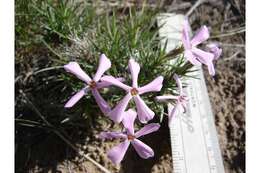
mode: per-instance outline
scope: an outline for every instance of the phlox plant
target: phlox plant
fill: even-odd
[[[186,111],[188,98],[184,93],[181,79],[183,76],[176,71],[172,74],[165,73],[165,70],[157,71],[156,74],[151,81],[147,81],[141,85],[138,83],[139,75],[145,67],[145,64],[140,65],[138,62],[139,58],[129,56],[128,61],[128,68],[130,73],[131,81],[131,85],[128,84],[129,80],[129,75],[120,76],[120,74],[112,73],[113,75],[107,73],[112,65],[117,66],[117,61],[114,57],[111,61],[105,54],[101,54],[96,72],[92,78],[86,73],[83,70],[77,62],[70,62],[63,67],[68,72],[73,74],[84,83],[84,87],[69,99],[65,105],[66,108],[69,108],[76,104],[80,99],[91,92],[98,106],[105,117],[110,119],[115,123],[121,123],[124,128],[122,131],[118,132],[109,131],[100,133],[99,137],[104,140],[107,139],[122,139],[122,142],[108,151],[108,157],[113,163],[118,164],[121,162],[130,144],[132,145],[140,157],[146,159],[154,156],[154,150],[138,139],[140,137],[151,133],[157,131],[160,127],[159,123],[148,123],[155,117],[154,107],[150,107],[146,102],[155,102],[156,104],[160,104],[159,102],[171,103],[171,108],[168,114],[169,126],[171,125],[178,110],[182,112]],[[207,66],[210,75],[215,75],[214,60],[218,59],[222,50],[215,44],[211,44],[207,45],[207,50],[203,50],[196,47],[209,38],[209,32],[206,26],[202,26],[200,30],[192,37],[190,37],[190,27],[187,19],[185,19],[182,35],[182,43],[184,48],[177,58],[184,58],[185,62],[194,66],[203,64]],[[107,87],[109,91],[112,85],[119,90],[123,89],[126,95],[120,97],[119,101],[111,107],[105,98],[105,93],[99,93],[100,89]],[[177,84],[178,93],[174,92],[171,95],[164,87],[170,88],[165,80],[170,80]],[[138,121],[145,126],[135,132],[134,124]],[[152,92],[154,94],[143,98],[143,96]],[[151,79],[149,72],[146,75],[148,79]],[[134,104],[129,104],[130,100],[133,100]]]

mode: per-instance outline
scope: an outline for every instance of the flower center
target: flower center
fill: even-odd
[[[128,140],[130,140],[130,141],[135,139],[136,137],[133,135],[127,135]]]
[[[138,90],[136,88],[132,88],[131,91],[130,91],[132,96],[134,96],[138,94]]]
[[[92,80],[89,85],[91,87],[89,88],[93,88],[92,89],[96,87],[96,82]]]

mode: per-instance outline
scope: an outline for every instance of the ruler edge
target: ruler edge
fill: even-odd
[[[200,80],[200,84],[202,88],[201,90],[205,92],[202,92],[204,96],[208,114],[207,119],[210,122],[208,123],[214,124],[213,127],[209,128],[211,134],[211,140],[213,144],[214,150],[213,148],[215,158],[218,163],[218,165],[221,172],[223,169],[223,173],[225,173],[223,158],[219,141],[219,135],[218,135],[216,126],[215,121],[215,117],[213,113],[212,107],[209,96],[208,89],[206,85],[206,82],[202,67],[198,67],[198,76],[200,78],[195,80]],[[178,15],[180,15],[184,16],[183,14],[173,13],[160,13],[157,17],[157,23],[159,23],[162,18],[165,17],[170,17]],[[165,37],[165,40],[168,40],[169,38],[170,37]],[[169,130],[170,132],[171,133],[171,128],[169,128]],[[160,30],[159,32],[159,38],[160,36]],[[164,41],[161,41],[161,43],[164,43]],[[171,134],[170,135],[170,139],[171,138]],[[171,146],[172,148],[172,144],[171,142]],[[173,158],[172,161],[173,163]]]
[[[213,113],[212,107],[209,96],[208,91],[208,89],[206,85],[206,82],[202,67],[200,67],[200,76],[201,76],[200,80],[202,81],[201,83],[204,91],[206,91],[207,92],[203,92],[204,96],[204,97],[207,101],[206,102],[209,114],[208,119],[206,119],[212,123],[210,124],[214,124],[215,125],[208,130],[211,130],[211,134],[215,134],[212,136],[211,137],[212,143],[214,143],[217,145],[212,145],[216,147],[214,147],[214,151],[217,151],[217,153],[214,153],[215,156],[217,160],[215,161],[219,162],[219,165],[223,171],[224,173],[225,171],[223,159],[221,148],[219,140],[219,135],[217,131],[217,128],[215,122],[215,115]]]

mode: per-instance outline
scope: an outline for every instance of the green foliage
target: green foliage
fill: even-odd
[[[158,33],[159,27],[156,23],[156,17],[158,13],[158,9],[134,8],[136,9],[126,8],[127,12],[123,14],[119,9],[103,9],[103,13],[98,13],[96,7],[90,6],[83,3],[77,3],[67,0],[63,1],[47,0],[45,1],[31,0],[16,1],[16,32],[18,47],[23,42],[27,42],[27,45],[35,43],[36,37],[43,41],[43,46],[48,48],[52,52],[54,65],[63,65],[72,60],[79,62],[85,71],[90,75],[95,73],[98,64],[99,54],[104,53],[112,61],[112,68],[106,73],[118,77],[124,77],[129,85],[131,80],[127,68],[129,58],[134,58],[140,64],[141,68],[138,82],[141,87],[160,75],[164,76],[163,90],[159,93],[151,93],[144,95],[144,99],[151,108],[159,115],[163,115],[164,108],[153,100],[155,96],[174,92],[176,88],[176,84],[173,78],[173,74],[176,73],[181,76],[185,76],[190,70],[191,64],[185,62],[182,56],[182,51],[177,52],[174,56],[167,55],[165,51],[166,45],[161,45]],[[124,93],[119,89],[113,87],[110,89],[101,91],[102,95],[112,106],[123,97]],[[79,89],[82,85],[80,81],[76,80],[74,76],[67,74],[58,76],[71,87],[71,92]],[[171,62],[175,58],[174,63]]]
[[[82,3],[66,0],[61,1],[47,0],[48,1],[44,1],[40,2],[40,6],[37,4],[33,4],[31,5],[33,9],[37,12],[39,17],[41,18],[41,27],[46,31],[45,35],[47,40],[53,40],[53,37],[58,36],[58,39],[64,39],[66,40],[70,34],[82,34],[85,30],[86,27],[92,22],[93,8],[88,8],[86,5],[83,9],[82,7]]]
[[[64,60],[71,60],[71,55],[73,56],[77,52],[84,52],[81,56],[77,55],[76,61],[79,62],[88,74],[94,74],[96,70],[100,53],[103,53],[112,61],[112,66],[110,70],[105,73],[111,75],[118,77],[124,77],[127,84],[131,84],[131,77],[127,68],[129,59],[134,58],[141,66],[138,82],[140,87],[147,84],[160,75],[164,76],[163,90],[159,93],[150,93],[143,96],[144,99],[149,106],[158,114],[162,114],[164,110],[163,107],[154,100],[154,96],[168,93],[173,94],[176,88],[176,84],[173,78],[175,73],[181,76],[185,76],[189,72],[192,65],[185,62],[182,53],[183,49],[174,56],[168,56],[165,50],[167,43],[165,45],[161,45],[160,39],[158,34],[159,28],[156,24],[156,20],[157,10],[142,9],[138,11],[129,8],[129,14],[124,16],[119,17],[115,10],[111,13],[107,13],[97,18],[97,24],[95,29],[92,28],[89,32],[94,32],[94,34],[86,34],[86,38],[80,39],[75,42],[76,46],[74,46],[69,51],[73,53]],[[121,89],[111,88],[108,90],[103,91],[103,96],[113,107],[125,94]],[[82,49],[74,49],[75,47],[79,48],[81,44]],[[76,87],[73,83],[72,88]],[[90,50],[86,53],[86,49]],[[174,62],[173,64],[173,58],[175,58]]]
[[[82,2],[78,2],[70,0],[64,0],[60,1],[54,0],[16,0],[16,39],[18,44],[23,43],[27,45],[39,43],[42,39],[49,43],[53,43],[56,42],[61,43],[65,41],[68,41],[71,34],[76,35],[80,35],[85,32],[87,27],[93,22],[94,18],[95,8],[87,6]]]

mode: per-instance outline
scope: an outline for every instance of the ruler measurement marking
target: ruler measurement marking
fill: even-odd
[[[178,133],[176,133],[176,131],[178,124],[181,129],[181,118],[178,114],[176,117],[176,123],[177,123],[175,128],[171,130],[175,131],[175,132],[172,132],[172,134],[171,138],[175,146],[175,147],[172,154],[173,154],[173,158],[174,172],[177,173],[183,173],[183,166],[185,170],[185,172],[187,172],[187,168],[184,149],[183,143],[184,145],[184,140],[182,136]]]
[[[216,156],[216,154],[214,150],[213,149],[213,143],[212,139],[210,135],[209,128],[209,118],[208,120],[206,115],[202,117],[206,122],[202,124],[207,127],[203,127],[204,129],[206,128],[206,130],[204,136],[205,140],[207,137],[206,144],[207,151],[209,162],[210,170],[215,172],[217,171],[216,166],[217,168],[216,158],[213,156]],[[201,82],[197,84],[199,84],[199,87],[204,88],[204,85],[203,87]],[[201,98],[203,93],[201,93],[200,92]],[[201,79],[202,80],[204,80],[203,76]],[[202,73],[202,71],[199,72]],[[201,111],[201,106],[200,109]],[[201,75],[202,77],[202,74]]]
[[[202,117],[200,116],[200,118],[202,123],[201,123],[203,130],[204,131],[203,136],[205,143],[205,147],[207,155],[208,163],[209,161],[208,167],[209,165],[209,170],[211,173],[211,160],[213,159],[210,159],[209,151],[208,148],[210,143],[207,142],[210,142],[210,139],[205,137],[211,137],[207,135],[209,134],[208,129],[208,127],[205,131],[205,124],[207,127],[208,120],[207,122],[206,115]],[[201,99],[199,98],[201,98],[203,93],[196,92],[198,93],[196,93],[197,97],[197,100],[201,102],[202,102]],[[201,111],[201,107],[199,107],[200,115],[202,115],[203,115]],[[199,86],[197,87],[202,87],[200,83],[197,82],[198,85],[199,83]],[[200,94],[200,97],[199,96],[198,94]],[[199,75],[201,75],[200,73]],[[200,80],[202,80],[201,78]]]
[[[210,159],[209,158],[207,148],[206,150],[207,146],[206,139],[205,140],[205,135],[206,134],[202,133],[203,134],[204,144],[206,148],[205,148],[204,148],[207,154],[207,158],[208,162],[209,170],[211,173],[210,169],[211,171],[210,166]],[[199,117],[201,122],[201,127],[204,132],[204,129],[203,124],[204,124],[202,119],[201,118],[201,110],[200,103],[198,103],[198,106],[199,110],[198,108],[200,115]],[[198,96],[198,92],[195,92],[195,97],[196,95],[197,100],[199,100]]]
[[[188,85],[187,89],[185,89],[190,100],[188,103],[187,113],[182,114],[178,111],[174,122],[170,127],[170,136],[172,149],[173,171],[175,173],[224,173],[224,169],[219,147],[217,136],[217,132],[215,128],[213,116],[206,88],[205,81],[201,66],[198,71],[192,73],[200,78],[200,80],[190,79],[187,80]],[[176,47],[181,41],[181,30],[184,19],[184,15],[169,13],[159,15],[158,20],[159,25],[165,24],[159,31],[159,35],[164,38],[161,42],[163,45],[167,39],[169,41],[165,51],[168,52]],[[174,64],[173,60],[170,64]]]
[[[184,144],[184,140],[182,135],[181,134],[182,141],[183,153],[183,157],[185,168],[185,172],[187,172],[187,166],[186,163],[187,165],[186,161],[186,157]],[[179,115],[179,122],[181,129],[181,133],[183,133],[182,125],[181,121],[182,121],[181,117]]]

